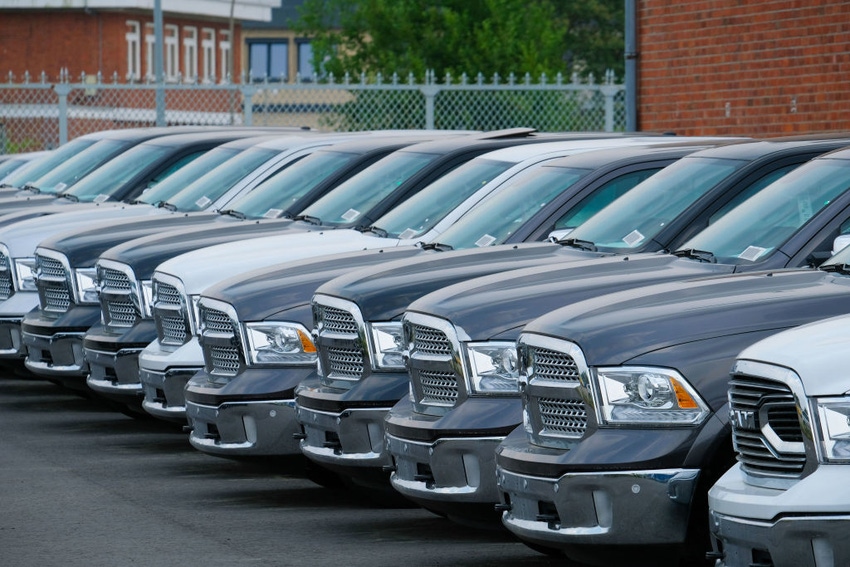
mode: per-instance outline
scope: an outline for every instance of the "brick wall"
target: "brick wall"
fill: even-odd
[[[850,130],[850,2],[845,0],[638,0],[638,119],[641,130],[674,131],[683,135],[733,135],[772,136]]]

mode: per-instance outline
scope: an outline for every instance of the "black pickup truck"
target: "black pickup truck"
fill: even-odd
[[[396,467],[392,478],[405,494],[434,509],[444,508],[460,517],[474,517],[475,502],[485,509],[497,500],[491,457],[488,462],[470,458],[469,467],[479,463],[480,476],[456,477],[430,479],[439,474],[428,462],[430,450],[445,442],[442,438],[462,430],[460,416],[480,398],[479,394],[467,397],[467,358],[439,343],[440,352],[418,353],[415,348],[408,353],[413,380],[409,379],[406,366],[377,369],[370,363],[379,354],[369,341],[358,341],[356,334],[334,331],[334,324],[325,327],[325,312],[348,322],[363,335],[376,326],[400,331],[402,314],[412,301],[447,285],[510,269],[506,264],[488,270],[482,258],[476,269],[452,270],[447,260],[397,262],[378,270],[356,272],[329,282],[317,290],[314,307],[317,318],[317,346],[320,371],[305,379],[297,391],[298,420],[304,427],[303,453],[317,463],[365,481],[388,482],[383,467]],[[576,263],[575,275],[605,265],[612,281],[628,285],[634,253],[678,248],[692,236],[735,204],[813,156],[846,145],[846,140],[824,142],[776,141],[739,144],[694,153],[652,177],[577,228],[550,256],[536,259],[537,270],[571,269],[568,263]],[[391,448],[394,436],[417,442],[416,458],[394,463],[383,441],[385,419],[392,405],[407,398],[412,385],[418,413],[408,408],[401,425],[387,431]],[[489,322],[517,330],[540,305],[517,301],[497,315],[487,312],[488,299],[503,298],[484,287],[472,301],[482,324]],[[492,429],[479,427],[473,435],[504,436],[518,421],[518,396],[507,391],[493,393],[497,401],[486,401],[501,412]],[[805,265],[813,251],[828,251],[839,228],[832,227],[828,236],[819,241],[809,235],[790,258],[781,252],[771,259],[776,267]],[[505,298],[524,297],[524,287],[534,280],[519,278],[505,288]],[[351,369],[336,361],[342,351],[362,364]],[[463,316],[460,304],[455,312],[440,311],[441,331],[454,315]],[[564,284],[558,277],[534,291],[542,294]],[[700,273],[737,268],[700,263]],[[676,261],[676,255],[651,256],[652,262]],[[658,201],[666,202],[676,214],[666,217]],[[503,263],[510,254],[521,260],[522,248],[512,252],[503,251]],[[462,251],[457,258],[458,267],[471,260]],[[692,274],[698,262],[681,261]],[[496,340],[502,338],[475,335],[475,340]],[[442,342],[444,336],[437,331],[432,340]],[[464,334],[455,342],[473,340]],[[647,218],[648,211],[655,211],[652,221]],[[515,337],[505,336],[508,346]],[[446,502],[455,497],[460,503]],[[553,292],[552,302],[560,298]]]

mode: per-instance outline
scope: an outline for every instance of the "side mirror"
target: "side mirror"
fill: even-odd
[[[832,253],[833,255],[840,251],[847,246],[850,245],[850,234],[843,234],[834,239]]]
[[[549,233],[547,241],[551,242],[557,242],[570,234],[575,228],[566,228],[564,229],[557,229]],[[850,244],[850,240],[848,240],[847,244]]]

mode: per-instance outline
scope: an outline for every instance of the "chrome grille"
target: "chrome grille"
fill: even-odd
[[[99,274],[101,280],[101,284],[103,291],[108,289],[126,292],[131,290],[131,283],[129,277],[123,272],[114,269],[101,267]]]
[[[567,381],[577,381],[579,378],[579,369],[574,359],[567,354],[543,348],[535,348],[532,350],[533,372],[535,378],[544,380]]]
[[[227,347],[217,346],[211,346],[208,350],[209,361],[214,372],[221,374],[236,375],[240,368],[240,356],[239,349],[234,346]]]
[[[12,274],[9,259],[5,254],[0,253],[0,300],[8,299],[13,293],[14,290],[12,280]]]
[[[121,300],[112,298],[105,301],[106,317],[108,324],[116,326],[129,327],[133,326],[136,322],[137,318],[136,310],[133,304],[129,299]]]
[[[227,313],[219,310],[204,307],[201,312],[201,317],[205,330],[214,332],[234,334],[234,325]]]
[[[765,428],[772,430],[781,441],[786,443],[803,444],[803,432],[798,419],[797,408],[792,390],[784,383],[765,378],[746,375],[734,375],[730,381],[729,398],[732,417],[732,429],[734,445],[743,469],[752,474],[784,477],[801,475],[805,466],[806,456],[803,448],[777,448],[765,434]]]
[[[329,365],[329,369],[332,376],[355,378],[359,379],[362,376],[364,368],[364,362],[362,350],[355,347],[349,348],[329,347],[327,350],[327,358]]]
[[[62,284],[44,282],[39,284],[42,289],[43,304],[42,307],[47,310],[58,311],[67,311],[70,307],[70,293],[68,287]]]
[[[412,324],[410,326],[412,337],[413,349],[421,353],[427,354],[446,355],[451,355],[452,350],[450,342],[444,333],[437,329],[421,325]]]
[[[61,262],[55,259],[39,255],[37,255],[36,260],[40,276],[40,277],[62,279],[66,279],[66,272]]]
[[[549,398],[538,398],[536,402],[542,425],[541,433],[546,434],[576,438],[580,438],[584,433],[587,427],[587,413],[585,404],[580,401]]]
[[[158,281],[156,285],[156,299],[157,303],[161,303],[164,305],[174,305],[176,306],[181,304],[181,294],[177,288],[171,285],[164,283]]]
[[[185,343],[188,337],[184,319],[179,316],[164,316],[160,318],[160,327],[162,330],[162,339],[165,341],[181,344]]]
[[[418,382],[420,382],[422,391],[422,403],[428,404],[452,406],[457,402],[458,396],[458,382],[456,374],[450,371],[445,372],[425,370],[421,370],[416,373]]]
[[[344,310],[332,307],[326,305],[322,305],[319,310],[323,331],[342,334],[357,334],[357,324],[352,314]]]

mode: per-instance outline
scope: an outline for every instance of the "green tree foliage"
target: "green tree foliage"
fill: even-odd
[[[602,76],[606,69],[613,69],[618,77],[623,77],[623,0],[305,0],[300,10],[300,20],[291,23],[293,28],[312,38],[316,68],[335,75],[384,72],[421,77],[430,69],[440,78],[449,72],[454,78],[463,73],[473,76],[480,72],[490,77],[494,72],[501,75],[530,73],[535,78],[544,73],[553,78],[558,72],[568,76],[575,71]]]

